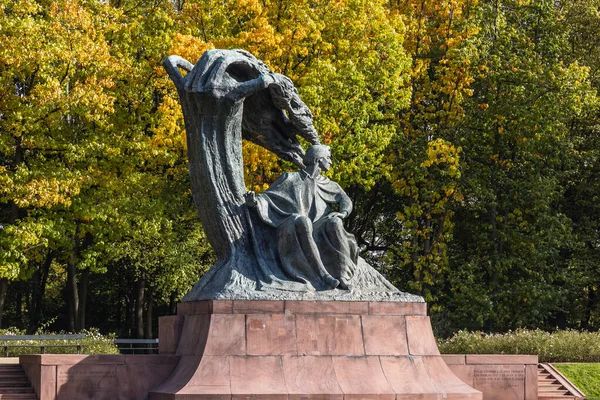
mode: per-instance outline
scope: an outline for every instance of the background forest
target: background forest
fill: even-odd
[[[330,173],[355,201],[355,210],[347,221],[365,257],[402,290],[425,296],[438,335],[446,336],[459,329],[503,331],[520,327],[600,329],[600,0],[229,0],[0,0],[0,327],[14,326],[32,333],[42,329],[76,331],[94,326],[122,337],[156,337],[157,316],[172,313],[178,300],[214,261],[191,200],[183,122],[176,92],[160,64],[165,55],[176,54],[195,62],[208,48],[246,48],[272,68],[292,78],[312,112],[323,142],[331,144],[335,166]],[[283,171],[293,168],[262,149],[246,143],[244,150],[247,188],[262,191]]]

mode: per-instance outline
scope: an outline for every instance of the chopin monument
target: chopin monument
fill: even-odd
[[[352,211],[352,201],[338,184],[322,175],[332,164],[330,148],[321,144],[309,111],[289,78],[273,72],[262,62],[244,50],[212,50],[205,52],[195,66],[178,56],[168,57],[163,64],[178,90],[185,120],[193,197],[208,239],[218,256],[218,262],[208,271],[178,305],[178,315],[160,318],[160,353],[180,357],[177,366],[167,380],[149,393],[149,400],[166,399],[464,399],[481,400],[481,393],[466,385],[451,372],[439,354],[422,297],[400,292],[359,256],[355,237],[344,229],[343,221]],[[246,192],[243,176],[242,138],[254,142],[295,165],[298,170],[282,174],[264,193]],[[310,143],[306,151],[299,145],[298,136]]]
[[[300,98],[290,79],[283,75],[274,73],[262,62],[244,50],[212,50],[206,52],[195,66],[180,57],[172,56],[166,59],[164,64],[179,93],[185,119],[193,196],[206,234],[219,260],[183,300],[188,301],[208,299],[319,299],[424,301],[420,298],[400,292],[360,257],[355,238],[344,230],[343,220],[352,210],[352,202],[339,185],[320,174],[331,166],[329,148],[321,144],[313,124],[311,112]],[[293,162],[300,170],[284,174],[264,193],[255,196],[252,192],[246,193],[243,176],[242,137],[271,151],[282,159]],[[297,139],[299,135],[311,144],[305,154]],[[189,72],[184,79],[180,72],[179,67]]]

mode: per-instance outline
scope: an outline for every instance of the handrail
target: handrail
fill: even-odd
[[[0,341],[30,340],[78,340],[86,338],[86,335],[82,334],[60,334],[56,335],[0,335]]]
[[[150,353],[158,353],[159,338],[155,339],[115,339],[114,343],[122,354],[132,354],[141,353],[145,354]]]
[[[114,342],[116,344],[120,343],[127,344],[131,343],[134,344],[150,344],[159,343],[159,339],[157,338],[155,339],[115,339]]]
[[[9,357],[9,347],[38,347],[39,345],[41,355],[45,353],[46,348],[51,347],[70,347],[72,346],[77,348],[77,354],[80,354],[83,346],[79,341],[86,338],[86,334],[59,334],[57,335],[0,335],[0,340],[3,344],[5,356]],[[69,343],[65,344],[45,344],[44,341],[66,341],[68,340],[75,340],[74,344]],[[37,344],[32,343],[18,344],[8,344],[13,341],[19,341],[30,342],[37,341]]]

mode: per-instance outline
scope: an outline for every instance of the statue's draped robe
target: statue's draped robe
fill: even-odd
[[[345,231],[340,217],[327,217],[333,210],[332,206],[338,204],[340,212],[351,213],[352,202],[340,186],[326,177],[320,175],[313,179],[304,171],[297,171],[283,174],[268,190],[258,195],[256,210],[259,217],[263,222],[276,229],[275,238],[278,264],[288,278],[311,285],[317,290],[329,288],[327,278],[319,273],[320,268],[324,268],[333,278],[347,282],[351,279],[356,269],[358,258],[358,246],[353,235]],[[299,221],[312,229],[312,238],[299,237],[304,231],[298,228]],[[310,243],[310,248],[306,248],[307,239]]]

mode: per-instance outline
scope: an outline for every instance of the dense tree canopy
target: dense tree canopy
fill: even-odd
[[[73,330],[94,326],[126,336],[155,336],[156,316],[172,312],[175,303],[215,261],[191,201],[182,115],[176,93],[160,64],[165,55],[177,54],[194,62],[209,48],[244,48],[292,79],[315,116],[315,124],[323,142],[331,145],[335,164],[330,173],[355,200],[355,212],[347,220],[366,258],[402,290],[419,293],[428,300],[437,331],[444,335],[461,328],[497,331],[521,327],[600,329],[599,174],[600,0],[395,0],[235,0],[231,1],[113,0],[0,0],[0,237],[0,323],[35,330],[42,328]],[[248,189],[263,190],[289,165],[260,147],[244,144],[245,180]]]

